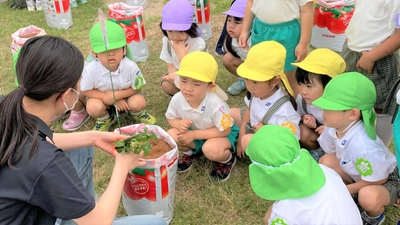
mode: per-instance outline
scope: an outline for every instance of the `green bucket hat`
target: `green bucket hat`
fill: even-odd
[[[311,196],[321,189],[325,183],[326,179],[323,171],[317,163],[310,155],[306,149],[301,149],[298,141],[289,129],[276,125],[268,125],[263,127],[254,134],[245,152],[250,158],[252,162],[249,166],[249,174],[251,186],[255,193],[262,198],[269,200],[278,200],[300,198]]]
[[[365,76],[357,72],[349,72],[340,75],[332,79],[327,85],[322,96],[311,103],[314,105],[325,110],[349,110],[355,108],[361,111],[362,117],[368,136],[374,140],[376,139],[375,124],[376,115],[373,109],[376,101],[376,90],[374,84]]]
[[[127,43],[126,42],[126,38],[125,33],[122,27],[118,24],[114,22],[109,21],[105,21],[106,29],[107,34],[108,46],[107,50],[111,50],[120,48],[124,47]],[[105,43],[103,38],[103,34],[100,27],[100,23],[96,23],[92,28],[90,32],[90,41],[92,49],[94,53],[98,53],[106,51]]]

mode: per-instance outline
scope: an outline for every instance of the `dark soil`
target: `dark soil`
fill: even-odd
[[[145,159],[154,159],[158,158],[168,152],[172,150],[172,147],[165,141],[161,139],[156,139],[158,140],[150,140],[152,147],[150,150],[148,155],[143,157]]]

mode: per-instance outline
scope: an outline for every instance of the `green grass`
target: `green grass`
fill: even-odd
[[[239,160],[232,172],[231,178],[227,182],[221,183],[212,182],[208,176],[212,163],[201,164],[196,162],[193,169],[188,173],[177,176],[175,195],[175,209],[172,224],[262,224],[264,215],[268,207],[272,202],[264,200],[255,195],[249,184],[248,171],[249,160]],[[74,25],[67,30],[58,30],[47,27],[44,18],[43,12],[29,12],[25,10],[13,10],[9,9],[10,2],[0,3],[0,23],[2,27],[0,31],[0,93],[5,94],[14,89],[14,77],[12,69],[12,59],[10,50],[11,34],[20,28],[32,24],[45,29],[48,34],[60,36],[70,41],[80,48],[85,56],[89,53],[90,47],[88,38],[90,29],[97,19],[97,9],[101,7],[106,14],[108,8],[103,0],[89,0],[88,4],[72,9]],[[163,0],[149,0],[149,6],[145,11],[144,19],[150,55],[148,62],[138,64],[147,80],[143,93],[148,103],[147,110],[152,114],[157,117],[159,126],[169,129],[163,115],[171,98],[162,92],[159,84],[161,76],[166,73],[166,64],[159,59],[162,35],[159,29],[161,7],[167,1]],[[235,80],[224,68],[220,56],[215,55],[214,50],[225,17],[220,13],[229,9],[230,0],[211,1],[213,28],[213,37],[207,42],[210,53],[214,55],[219,65],[219,74],[216,82],[225,90]],[[113,166],[113,159],[101,151],[96,151],[94,169],[96,191],[100,196],[107,187]],[[395,224],[400,217],[400,211],[393,207],[387,207],[387,225]],[[228,103],[231,107],[239,107],[243,105],[243,95],[235,97],[230,96]],[[91,130],[94,125],[94,120],[92,119],[79,130]],[[121,119],[122,126],[131,125],[132,121],[124,115]],[[51,129],[61,132],[61,123],[55,123]],[[119,211],[119,215],[125,215],[122,206]],[[114,125],[110,130],[116,129]]]

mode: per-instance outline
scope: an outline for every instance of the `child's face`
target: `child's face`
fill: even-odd
[[[302,97],[306,102],[307,104],[311,104],[313,101],[322,96],[324,89],[321,83],[315,79],[313,79],[312,78],[311,83],[307,84],[302,83],[298,85],[299,89],[299,92]]]
[[[186,41],[189,36],[186,32],[182,31],[166,31],[169,39],[176,42],[182,41]]]
[[[200,81],[190,78],[181,76],[180,79],[180,90],[184,97],[189,103],[193,108],[197,108],[206,95],[214,86],[214,84],[210,84],[209,82],[204,82]]]
[[[242,26],[242,21],[244,20],[235,20],[235,18],[231,16],[228,16],[226,29],[227,29],[228,34],[233,38],[239,38],[241,32]]]
[[[346,128],[351,121],[350,119],[351,110],[345,110],[347,111],[339,110],[325,110],[324,108],[323,113],[323,118],[324,124],[325,126],[335,128],[340,131]]]
[[[251,93],[252,96],[258,98],[265,99],[269,97],[275,93],[275,92],[272,91],[278,84],[280,80],[279,78],[274,78],[268,81],[254,81],[249,79],[245,79],[246,86],[247,90]]]
[[[111,50],[108,50],[108,62],[107,59],[107,51],[95,54],[98,59],[104,67],[108,68],[109,67],[110,71],[115,71],[118,69],[119,65],[123,58],[125,54],[125,49],[124,47],[122,48],[115,49]]]

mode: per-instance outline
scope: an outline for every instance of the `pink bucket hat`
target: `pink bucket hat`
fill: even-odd
[[[162,29],[165,30],[184,31],[189,30],[193,22],[193,18],[194,10],[191,4],[188,0],[171,0],[166,3],[162,11]]]

